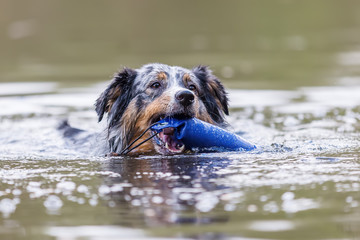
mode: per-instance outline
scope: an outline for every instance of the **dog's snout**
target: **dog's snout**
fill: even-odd
[[[184,106],[188,106],[194,102],[194,98],[195,98],[194,94],[192,92],[188,90],[185,90],[177,92],[175,96],[178,102]]]

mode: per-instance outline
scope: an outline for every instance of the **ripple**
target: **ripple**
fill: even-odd
[[[15,83],[0,83],[0,96],[22,95],[47,93],[52,92],[54,92],[57,88],[58,83],[52,82],[30,82],[32,83],[24,82],[17,82]]]
[[[58,196],[54,195],[49,195],[45,201],[44,200],[44,205],[48,211],[49,214],[57,214],[59,210],[60,210],[63,205],[63,203],[61,199]]]
[[[267,232],[272,232],[287,231],[291,230],[295,228],[295,224],[293,222],[285,220],[268,220],[266,221],[254,221],[250,224],[249,228],[256,231]]]
[[[15,212],[16,208],[16,206],[19,202],[18,201],[14,199],[5,198],[1,200],[0,201],[0,211],[2,214],[4,218],[8,218],[11,214]]]

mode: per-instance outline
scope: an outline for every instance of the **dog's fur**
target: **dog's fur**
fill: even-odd
[[[209,68],[205,66],[197,66],[191,70],[180,67],[154,63],[145,65],[139,69],[134,70],[126,68],[115,74],[113,79],[106,89],[95,102],[96,110],[99,123],[107,114],[107,137],[110,152],[119,154],[126,146],[134,140],[153,123],[164,117],[170,116],[183,117],[194,117],[213,124],[224,127],[226,126],[226,122],[224,118],[224,114],[228,115],[228,101],[227,94],[221,82],[214,76]],[[152,153],[171,154],[186,151],[183,149],[174,152],[161,146],[151,139],[134,150],[135,153]],[[140,144],[140,142],[150,136],[150,132],[135,142]]]

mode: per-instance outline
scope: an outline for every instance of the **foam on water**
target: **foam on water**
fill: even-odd
[[[34,225],[42,225],[41,221],[50,222],[56,219],[71,220],[85,227],[98,224],[117,224],[136,227],[151,226],[166,231],[166,225],[196,223],[200,226],[211,224],[220,232],[224,223],[237,225],[231,230],[238,234],[248,232],[250,236],[257,236],[255,232],[295,233],[299,227],[312,231],[321,224],[332,226],[340,224],[333,220],[336,216],[331,212],[316,216],[317,225],[306,215],[332,207],[341,215],[356,214],[359,205],[360,175],[359,159],[360,141],[360,114],[358,88],[328,88],[304,88],[294,91],[230,91],[232,110],[228,119],[233,131],[259,146],[258,150],[250,152],[209,153],[171,156],[141,156],[109,159],[89,151],[93,145],[89,142],[79,148],[72,146],[57,132],[56,127],[62,119],[69,118],[72,125],[96,132],[101,132],[103,126],[98,125],[92,104],[95,98],[94,90],[83,91],[81,95],[68,92],[52,94],[0,98],[0,187],[0,209],[3,219],[11,220],[26,228],[34,227],[27,222],[32,209],[36,209],[45,220],[34,218]],[[110,238],[122,231],[127,236],[145,237],[143,231],[118,227],[98,226],[98,233],[106,232]],[[80,233],[81,227],[54,227],[47,228],[43,233],[48,236],[67,237],[66,233],[74,230],[79,237],[86,237],[92,234]],[[342,101],[327,100],[334,92]],[[345,219],[341,223],[346,225],[347,221],[357,225],[358,221]],[[201,227],[190,231],[201,231]],[[100,219],[93,219],[95,213]],[[337,195],[333,199],[327,196]]]

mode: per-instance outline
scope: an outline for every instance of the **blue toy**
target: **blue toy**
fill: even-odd
[[[151,130],[158,132],[162,131],[166,128],[175,128],[174,137],[182,141],[187,149],[195,150],[200,151],[247,151],[256,149],[256,146],[248,142],[239,136],[233,133],[227,131],[219,127],[200,120],[196,118],[184,119],[177,119],[169,117],[159,121],[158,123],[151,127]]]

